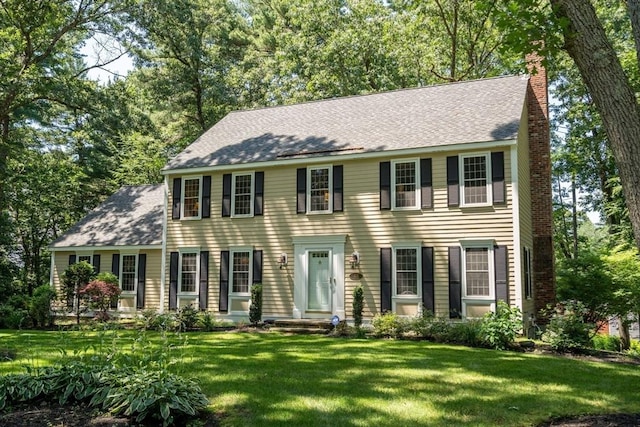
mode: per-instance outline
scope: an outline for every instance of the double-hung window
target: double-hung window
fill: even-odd
[[[182,181],[182,210],[183,208],[182,218],[187,218],[196,219],[200,218],[201,214],[200,209],[201,203],[202,187],[201,189],[202,181],[201,177],[195,177],[191,178],[184,178]]]
[[[254,192],[254,173],[239,173],[233,175],[233,190],[232,201],[233,205],[232,208],[233,216],[253,216],[253,210],[254,202],[253,204]]]
[[[418,160],[403,160],[392,162],[392,193],[393,209],[420,209],[420,191],[419,168]]]
[[[323,166],[319,167],[312,167],[308,168],[308,188],[307,193],[309,198],[308,203],[310,213],[327,213],[332,212],[332,168],[329,166]]]
[[[122,255],[121,260],[121,272],[120,277],[121,289],[123,293],[132,293],[136,291],[137,271],[137,255]]]
[[[193,294],[197,293],[198,265],[198,253],[194,252],[181,253],[179,272],[180,270],[179,279],[179,293],[184,294]]]
[[[494,260],[494,241],[472,241],[470,242],[463,242],[462,249],[463,253],[462,264],[462,292],[463,312],[466,317],[481,317],[487,312],[495,309],[495,283]]]
[[[488,153],[480,154],[460,155],[461,168],[460,166],[461,176],[462,205],[486,205],[491,203],[491,173],[490,169],[491,165],[490,157]]]
[[[420,270],[419,263],[419,248],[415,247],[394,247],[395,270],[394,274],[395,284],[395,292],[396,296],[406,296],[417,297],[419,290],[419,274]]]
[[[248,294],[250,290],[250,286],[251,280],[250,276],[251,270],[251,250],[237,250],[231,252],[231,267],[230,271],[231,289],[231,294]]]
[[[92,256],[90,255],[79,255],[78,258],[77,262],[86,262],[90,264],[92,264]]]

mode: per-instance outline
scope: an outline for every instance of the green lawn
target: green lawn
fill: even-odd
[[[174,346],[170,355],[178,361],[170,368],[176,372],[196,379],[210,399],[212,409],[221,416],[223,426],[276,426],[280,425],[331,426],[470,425],[534,425],[552,416],[592,413],[640,412],[640,371],[639,367],[444,345],[425,342],[374,340],[351,340],[313,336],[286,336],[274,333],[191,333],[169,337]],[[61,357],[60,347],[70,352],[92,348],[97,352],[115,346],[125,351],[141,351],[135,341],[136,331],[119,331],[106,333],[68,332],[0,331],[0,348],[16,349],[18,360],[0,363],[0,374],[23,371],[23,365],[44,366]],[[144,347],[148,353],[163,344],[159,333],[146,333],[152,343]]]

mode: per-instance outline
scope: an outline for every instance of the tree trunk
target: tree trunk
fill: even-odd
[[[630,322],[627,320],[623,320],[621,317],[619,320],[619,333],[621,345],[621,349],[622,351],[630,349]]]
[[[601,115],[614,155],[618,167],[637,246],[640,247],[640,172],[637,167],[640,163],[640,110],[633,91],[620,63],[615,51],[610,43],[591,3],[583,0],[550,0],[557,17],[566,19],[568,23],[564,30],[565,49],[573,59]]]

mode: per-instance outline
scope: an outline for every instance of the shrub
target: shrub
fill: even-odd
[[[178,330],[186,331],[195,328],[198,322],[199,312],[194,306],[190,304],[181,308],[181,309],[177,311],[175,318],[177,325]]]
[[[51,304],[56,298],[56,292],[50,285],[43,285],[36,288],[29,302],[29,313],[34,325],[43,327],[52,326],[54,322],[54,317],[51,313]]]
[[[249,320],[252,325],[257,325],[262,319],[262,300],[263,288],[261,284],[254,284],[251,288],[251,302],[249,310]]]
[[[375,336],[380,337],[401,338],[408,328],[409,322],[406,320],[400,317],[395,313],[391,312],[386,312],[386,313],[376,315],[372,321],[373,331]]]
[[[109,320],[109,315],[108,311],[111,307],[112,301],[120,295],[121,291],[117,284],[111,283],[107,281],[95,279],[90,282],[79,290],[79,294],[81,298],[86,299],[89,308],[97,311],[95,316],[97,320],[105,321]]]
[[[628,351],[627,349],[627,354],[632,357],[636,358],[640,358],[640,341],[632,339],[631,341],[630,339],[630,347]]]
[[[364,292],[363,287],[360,285],[354,289],[353,294],[353,300],[352,313],[354,320],[354,324],[355,328],[359,330],[361,327],[363,318],[364,302]]]
[[[451,322],[449,323],[449,327],[444,336],[444,342],[452,343],[474,347],[479,347],[483,343],[481,330],[482,324],[481,320],[470,319],[461,321]]]
[[[482,341],[488,346],[495,349],[502,350],[510,348],[514,342],[518,332],[522,329],[522,314],[518,307],[511,307],[503,301],[498,301],[496,311],[485,314],[481,322],[480,331]]]
[[[551,345],[552,349],[559,352],[576,351],[588,347],[591,343],[591,335],[595,328],[594,324],[586,322],[584,317],[588,315],[588,309],[581,302],[573,300],[559,302],[555,307],[548,306],[545,315],[549,317],[549,322],[541,339]]]
[[[618,336],[607,335],[601,334],[596,334],[592,339],[592,346],[597,350],[616,351],[620,351],[621,347],[621,342]]]

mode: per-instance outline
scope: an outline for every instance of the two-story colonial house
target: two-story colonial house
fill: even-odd
[[[119,307],[128,310],[147,308],[163,311],[193,305],[228,319],[247,319],[252,284],[263,284],[263,318],[351,318],[352,290],[361,284],[365,292],[365,316],[390,310],[402,315],[414,315],[423,309],[453,318],[482,316],[501,299],[521,308],[527,319],[554,298],[551,216],[551,196],[546,77],[543,70],[532,76],[508,76],[229,113],[165,166],[163,186],[125,187],[52,245],[52,284],[59,287],[61,272],[71,263],[84,259],[119,276],[124,296]],[[154,227],[139,227],[152,217]]]

